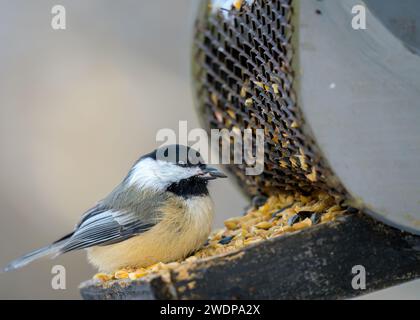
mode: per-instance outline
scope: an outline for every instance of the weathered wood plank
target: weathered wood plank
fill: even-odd
[[[86,299],[340,299],[352,297],[381,289],[420,277],[420,238],[387,226],[361,214],[342,217],[337,221],[313,227],[255,244],[236,252],[199,261],[171,272],[170,281],[166,282],[159,275],[148,280],[124,281],[115,281],[105,286],[89,281],[82,284],[81,289],[82,297]],[[355,265],[363,265],[366,270],[366,290],[354,290],[350,284],[354,275],[350,272]]]

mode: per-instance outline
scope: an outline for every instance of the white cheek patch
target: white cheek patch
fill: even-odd
[[[170,184],[196,175],[202,172],[199,167],[194,167],[188,168],[179,166],[169,162],[148,158],[140,161],[134,166],[129,178],[128,183],[130,185],[135,185],[141,188],[149,188],[158,191],[165,190]]]

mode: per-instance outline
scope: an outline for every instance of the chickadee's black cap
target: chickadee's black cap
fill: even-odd
[[[194,149],[190,147],[178,144],[163,146],[146,155],[143,156],[140,160],[147,158],[151,158],[155,160],[167,161],[181,166],[190,167],[196,166],[205,165],[205,164],[199,152]]]

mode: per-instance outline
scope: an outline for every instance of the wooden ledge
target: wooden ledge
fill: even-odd
[[[362,214],[356,214],[342,217],[334,221],[257,243],[234,252],[189,263],[170,271],[169,278],[158,275],[151,276],[137,280],[116,280],[105,284],[90,280],[80,284],[81,295],[85,299],[341,299],[354,297],[391,286],[420,277],[420,238],[387,226]],[[366,290],[354,290],[351,285],[354,275],[351,271],[355,265],[362,265],[366,271]]]

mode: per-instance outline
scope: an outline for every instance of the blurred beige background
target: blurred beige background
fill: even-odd
[[[155,141],[156,132],[162,128],[178,129],[178,120],[188,120],[189,129],[199,126],[193,106],[190,82],[190,51],[193,22],[198,0],[126,0],[122,1],[100,0],[76,0],[44,1],[0,0],[0,267],[21,254],[48,243],[69,232],[84,211],[105,195],[124,177],[131,165],[139,156],[159,146]],[[82,281],[91,277],[94,271],[86,262],[84,251],[65,255],[55,260],[42,260],[15,272],[0,275],[0,298],[7,299],[79,298],[77,286]],[[211,188],[217,211],[216,226],[220,226],[226,217],[240,213],[247,202],[230,181],[217,181]],[[52,5],[65,5],[67,16],[67,30],[54,31],[50,26]],[[65,265],[67,272],[67,290],[52,290],[51,285],[51,267],[56,264]],[[414,298],[419,286],[414,283],[369,296]]]
[[[189,129],[199,127],[193,105],[190,84],[190,43],[195,5],[194,1],[93,1],[0,1],[0,213],[2,221],[0,225],[0,265],[28,251],[51,242],[71,230],[83,212],[108,193],[125,175],[138,157],[159,145],[155,140],[156,132],[162,128],[178,129],[178,120],[188,120]],[[84,252],[68,254],[55,260],[44,260],[12,273],[0,274],[0,298],[79,298],[77,286],[82,281],[91,277],[94,271],[86,262]],[[245,205],[245,201],[228,181],[214,182],[211,190],[217,201],[217,225],[230,213],[234,214]],[[51,267],[55,264],[65,265],[67,272],[67,291],[51,290]],[[51,7],[56,4],[65,5],[67,17],[67,29],[55,31],[51,28]]]

